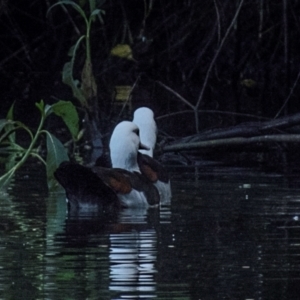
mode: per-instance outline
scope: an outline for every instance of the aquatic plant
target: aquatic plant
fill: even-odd
[[[39,109],[41,116],[38,127],[35,132],[27,126],[21,122],[13,119],[13,105],[11,106],[5,119],[0,119],[0,143],[1,149],[11,154],[6,165],[6,173],[0,177],[0,188],[5,188],[9,183],[15,173],[26,161],[31,155],[41,161],[46,167],[48,183],[50,189],[54,183],[54,178],[53,173],[62,161],[69,160],[66,149],[60,141],[52,134],[47,130],[44,129],[44,124],[47,117],[53,113],[62,118],[69,130],[74,141],[78,140],[79,128],[79,120],[77,112],[73,104],[68,101],[59,101],[52,105],[45,105],[43,99],[35,106]],[[28,134],[30,138],[30,144],[26,149],[17,143],[15,133],[19,130],[25,130]],[[38,150],[39,142],[40,138],[43,133],[46,137],[46,141],[47,153],[46,160],[41,156]]]
[[[93,72],[92,67],[90,40],[91,25],[96,19],[97,16],[101,23],[103,23],[102,15],[105,11],[96,8],[96,0],[89,0],[90,13],[88,15],[80,5],[72,1],[64,0],[60,0],[49,8],[47,14],[55,7],[60,6],[66,10],[65,5],[71,6],[73,8],[80,14],[85,24],[85,34],[81,35],[76,42],[70,49],[68,55],[72,59],[64,64],[62,75],[62,81],[72,89],[73,95],[80,103],[85,113],[85,124],[87,127],[88,132],[92,138],[92,144],[102,145],[102,137],[98,128],[99,120],[98,114],[99,114],[97,95],[97,86]],[[75,63],[76,53],[83,40],[85,40],[85,61],[81,73],[81,81],[73,77],[74,63]],[[104,1],[100,1],[100,5],[105,2]]]

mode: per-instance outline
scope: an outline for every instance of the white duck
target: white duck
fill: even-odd
[[[160,197],[156,188],[145,176],[141,174],[137,161],[138,151],[140,147],[148,149],[140,143],[139,135],[139,130],[136,124],[128,121],[123,121],[116,126],[112,135],[110,142],[111,159],[113,168],[94,167],[90,168],[85,167],[76,163],[67,162],[63,162],[55,172],[55,176],[58,181],[66,190],[67,200],[71,208],[90,209],[101,209],[109,207],[143,207],[156,206],[160,201]]]
[[[153,158],[153,154],[156,142],[157,132],[157,128],[156,123],[154,119],[154,114],[152,110],[146,107],[141,107],[134,111],[134,115],[133,122],[139,126],[140,132],[140,138],[142,143],[147,146],[151,150],[138,150],[142,154],[138,156],[138,162],[141,173],[145,175],[150,181],[154,183],[159,192],[160,196],[160,204],[169,204],[172,195],[171,190],[170,180],[167,172],[163,166],[157,161]]]
[[[153,154],[156,143],[157,135],[157,128],[156,123],[154,119],[154,114],[152,110],[146,107],[141,107],[137,109],[134,111],[133,122],[134,123],[139,127],[140,131],[140,140],[150,149],[148,150],[139,150],[140,153],[146,154],[151,157],[153,157]]]

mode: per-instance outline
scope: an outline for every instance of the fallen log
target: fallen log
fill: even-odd
[[[275,134],[273,135],[269,135],[250,137],[239,137],[220,139],[204,141],[184,143],[178,143],[164,146],[162,149],[163,152],[169,152],[178,151],[191,150],[207,148],[212,148],[228,146],[243,145],[247,145],[257,143],[272,143],[276,142],[295,143],[300,143],[300,134]]]
[[[180,144],[196,142],[229,138],[238,137],[247,137],[260,136],[266,134],[270,134],[277,133],[281,131],[296,125],[300,125],[300,113],[293,115],[276,119],[270,121],[260,122],[253,122],[243,123],[233,127],[227,128],[222,128],[210,130],[194,135],[182,138],[171,144]]]

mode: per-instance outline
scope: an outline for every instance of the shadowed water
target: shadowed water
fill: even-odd
[[[300,180],[296,177],[266,174],[239,169],[222,169],[205,172],[193,169],[175,168],[171,170],[173,196],[171,205],[160,209],[140,210],[125,210],[119,213],[107,215],[67,214],[63,190],[47,194],[43,172],[25,169],[17,175],[7,192],[0,193],[0,287],[1,299],[185,299],[299,299],[300,289]]]

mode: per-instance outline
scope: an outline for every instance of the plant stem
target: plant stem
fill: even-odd
[[[91,22],[91,18],[88,23],[87,21],[86,27],[87,25],[86,36],[86,51],[87,61],[90,65],[91,61],[91,57],[90,42],[90,32]]]
[[[33,148],[34,147],[37,140],[39,136],[43,126],[45,120],[45,116],[44,113],[42,113],[41,120],[37,130],[34,137],[31,142],[29,146],[21,160],[22,163],[22,165],[31,153]]]
[[[0,180],[9,174],[11,174],[6,181],[6,183],[7,183],[9,179],[17,169],[21,167],[25,162],[28,157],[31,153],[40,134],[46,117],[44,113],[42,113],[41,116],[41,120],[37,130],[28,148],[25,152],[20,161],[10,170],[6,173],[0,177]]]

